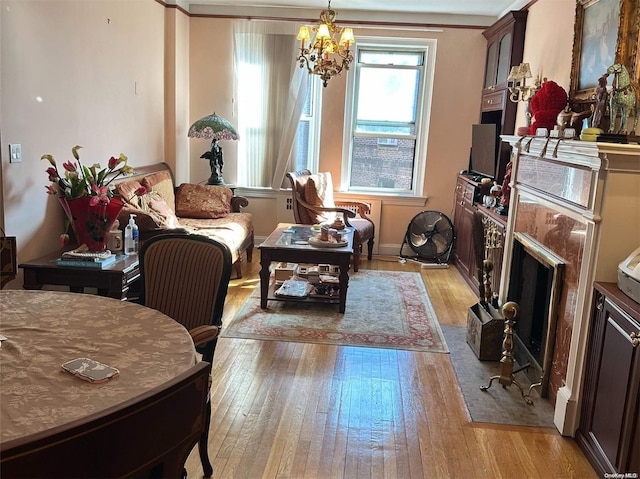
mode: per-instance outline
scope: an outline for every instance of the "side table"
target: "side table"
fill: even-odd
[[[96,288],[99,295],[124,300],[131,300],[136,298],[140,288],[136,283],[140,277],[138,255],[118,255],[118,261],[105,269],[99,269],[78,267],[58,266],[55,261],[64,252],[60,250],[55,252],[18,265],[24,270],[24,280],[23,287],[27,290],[39,290],[45,285],[67,286],[71,292],[83,293],[85,288]]]

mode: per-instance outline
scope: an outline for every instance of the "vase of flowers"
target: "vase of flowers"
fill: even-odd
[[[111,229],[124,205],[120,199],[116,198],[112,198],[109,203],[98,203],[92,206],[90,197],[81,197],[73,199],[69,199],[60,196],[59,200],[65,212],[79,245],[86,245],[89,251],[95,252],[106,250],[107,234]]]
[[[57,197],[75,234],[79,246],[86,245],[89,251],[102,251],[106,249],[107,236],[124,205],[121,199],[114,197],[114,187],[112,183],[118,176],[129,174],[133,171],[131,167],[127,165],[127,157],[122,153],[118,158],[111,157],[106,168],[102,169],[98,163],[88,167],[82,165],[78,151],[82,146],[74,146],[71,153],[77,162],[70,161],[63,163],[64,175],[60,174],[55,160],[51,154],[45,154],[41,158],[49,161],[50,165],[46,171],[52,184],[46,187],[49,194]]]

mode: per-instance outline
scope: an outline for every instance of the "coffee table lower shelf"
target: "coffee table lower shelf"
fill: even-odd
[[[301,302],[332,304],[340,304],[340,295],[319,295],[313,296],[309,295],[305,297],[281,296],[277,296],[274,292],[278,289],[280,285],[276,285],[272,280],[269,285],[267,300],[270,301]]]

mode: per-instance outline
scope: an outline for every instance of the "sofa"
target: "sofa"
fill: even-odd
[[[115,194],[121,198],[125,205],[118,217],[121,230],[127,225],[131,214],[135,214],[135,221],[139,229],[140,241],[144,241],[154,235],[178,232],[204,235],[226,244],[231,252],[235,271],[238,278],[242,277],[242,268],[243,254],[246,254],[247,261],[251,263],[254,244],[254,235],[251,214],[240,210],[248,205],[247,198],[236,196],[232,190],[224,186],[186,183],[176,186],[172,170],[165,162],[142,167],[134,168],[134,174],[115,179]],[[140,195],[141,187],[144,187],[144,194]]]

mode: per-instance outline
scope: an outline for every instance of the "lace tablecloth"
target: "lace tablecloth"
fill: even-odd
[[[0,442],[8,441],[59,426],[118,404],[137,396],[177,376],[193,366],[196,360],[196,353],[190,336],[184,327],[160,312],[135,304],[94,295],[62,292],[6,290],[0,292],[0,335],[4,336],[0,349]],[[80,357],[86,357],[119,369],[119,375],[103,383],[95,384],[82,380],[62,370],[61,364]]]

